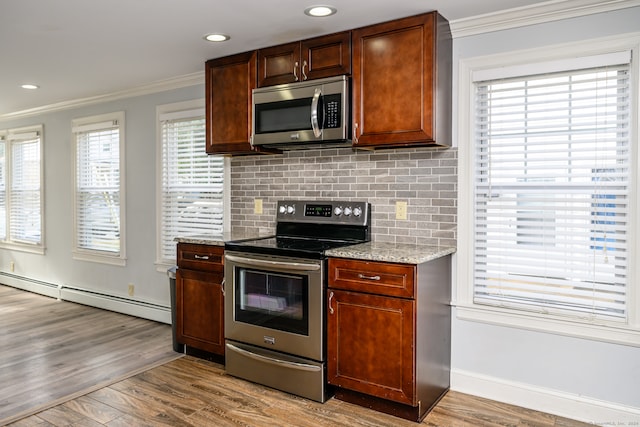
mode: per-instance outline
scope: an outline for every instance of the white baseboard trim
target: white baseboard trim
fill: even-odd
[[[478,374],[462,370],[452,369],[451,374],[451,389],[455,391],[544,412],[596,425],[607,426],[640,426],[640,408],[627,406],[614,403],[530,385]]]
[[[55,284],[19,276],[3,272],[0,272],[0,283],[19,289],[55,298],[129,315],[163,323],[171,324],[171,308],[151,303],[125,298],[120,296],[97,292],[82,288]]]
[[[60,299],[103,309],[117,312],[163,323],[171,324],[171,313],[170,308],[111,295],[93,292],[85,289],[73,288],[63,286],[60,290]]]
[[[58,285],[32,279],[27,279],[17,275],[3,272],[0,272],[0,283],[19,289],[54,298],[59,299],[59,294]]]

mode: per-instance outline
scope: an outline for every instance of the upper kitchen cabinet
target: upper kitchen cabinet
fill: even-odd
[[[351,32],[342,32],[298,42],[294,42],[272,47],[265,48],[258,51],[258,86],[261,87],[340,75],[351,73]]]
[[[448,22],[436,12],[425,14],[365,27],[352,31],[353,77],[353,145],[359,148],[385,148],[426,145],[451,146],[451,95],[452,51],[451,35]]]
[[[260,148],[253,148],[250,143],[252,116],[251,94],[256,85],[257,53],[252,51],[227,57],[207,61],[205,65],[206,117],[206,153],[211,154],[252,154],[260,152]]]

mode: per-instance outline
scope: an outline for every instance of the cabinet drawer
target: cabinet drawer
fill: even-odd
[[[373,294],[409,298],[413,298],[415,294],[415,265],[386,263],[334,258],[330,258],[328,263],[329,269],[328,287],[337,289],[351,290]]]
[[[220,246],[216,246],[179,243],[177,247],[177,263],[179,268],[204,271],[217,272],[224,273],[223,261],[224,247]]]

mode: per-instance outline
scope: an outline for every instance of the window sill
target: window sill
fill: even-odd
[[[568,319],[557,316],[546,315],[535,313],[514,312],[512,310],[468,304],[454,304],[457,314],[457,318],[461,320],[473,321],[502,326],[512,327],[534,331],[543,332],[632,346],[640,347],[640,330],[624,324],[617,324],[601,322],[597,323],[593,322]]]
[[[0,248],[4,249],[17,251],[36,254],[44,255],[45,250],[44,246],[38,245],[27,244],[23,244],[11,242],[0,242]]]

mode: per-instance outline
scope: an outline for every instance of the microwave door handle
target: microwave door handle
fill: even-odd
[[[311,108],[311,123],[313,132],[315,137],[318,138],[322,135],[322,130],[319,126],[318,119],[318,108],[320,96],[322,95],[321,89],[316,88],[312,101]]]

